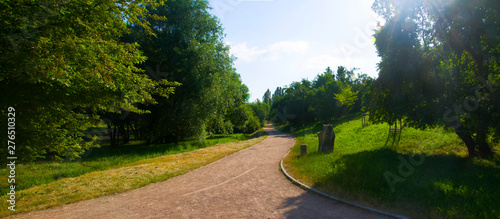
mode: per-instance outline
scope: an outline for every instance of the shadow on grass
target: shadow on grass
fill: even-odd
[[[475,160],[448,155],[436,155],[426,156],[420,155],[413,157],[409,155],[398,153],[388,148],[373,151],[365,151],[354,154],[343,156],[336,160],[329,162],[331,172],[312,186],[351,201],[365,203],[373,207],[380,208],[396,213],[418,218],[435,216],[496,218],[500,216],[500,166],[492,162]],[[361,200],[355,200],[362,196]]]
[[[113,149],[109,146],[109,142],[103,141],[104,144],[98,148],[93,148],[91,152],[84,160],[87,161],[91,161],[96,159],[100,159],[108,157],[123,156],[129,155],[145,157],[152,157],[169,154],[195,150],[226,142],[247,140],[260,137],[266,134],[262,129],[251,134],[246,134],[224,135],[222,134],[209,137],[204,141],[189,141],[176,143],[156,144],[151,144],[149,145],[142,141],[137,141],[126,144],[120,144],[117,149]]]
[[[115,150],[108,145],[104,145],[98,148],[93,148],[91,152],[88,156],[83,159],[85,161],[90,161],[104,158],[109,157],[130,155],[139,156],[143,156],[148,157],[160,154],[167,154],[171,151],[181,151],[185,148],[189,147],[196,148],[202,148],[207,146],[202,143],[193,143],[195,144],[184,143],[174,144],[176,143],[160,144],[154,144],[148,145],[144,143],[128,143],[130,144],[120,145]]]
[[[383,144],[387,147],[396,147],[398,146],[401,139],[401,134],[389,134],[387,137],[386,142]]]

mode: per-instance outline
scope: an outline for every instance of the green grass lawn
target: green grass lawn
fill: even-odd
[[[117,149],[110,149],[109,144],[104,142],[100,148],[94,148],[76,161],[68,162],[40,161],[27,164],[16,164],[16,180],[17,182],[16,191],[24,190],[33,187],[50,183],[61,179],[75,177],[92,172],[118,168],[127,166],[137,161],[172,154],[182,153],[223,143],[247,140],[255,136],[244,134],[231,134],[229,135],[215,135],[202,142],[185,142],[165,144],[147,145],[141,141],[133,141],[125,145],[121,144]],[[8,169],[0,169],[0,175],[4,180],[0,181],[0,194],[5,194],[10,191],[7,187],[11,185],[7,183]]]
[[[118,149],[112,150],[105,146],[94,151],[79,162],[40,162],[16,166],[16,181],[18,182],[16,190],[16,212],[8,210],[6,201],[0,204],[0,217],[28,211],[37,210],[98,197],[132,190],[149,184],[166,180],[172,177],[184,174],[190,171],[218,160],[235,152],[259,143],[267,137],[265,131],[261,130],[249,135],[240,134],[230,135],[216,135],[203,142],[187,142],[176,144],[154,145],[148,145],[137,143],[122,145]],[[6,169],[1,169],[2,177],[7,175]],[[0,198],[7,201],[6,191]],[[7,186],[2,186],[3,190]]]
[[[95,156],[114,161],[102,163],[102,159],[96,158],[92,161],[93,156],[89,156],[89,161],[83,161],[79,163],[61,163],[57,165],[42,164],[28,165],[21,165],[23,169],[39,165],[46,175],[53,176],[47,178],[43,174],[26,172],[22,178],[16,178],[20,185],[24,184],[23,180],[33,180],[42,184],[23,189],[16,188],[16,212],[7,209],[8,201],[0,202],[0,217],[16,214],[28,211],[44,209],[51,207],[99,197],[132,190],[145,186],[151,183],[160,182],[176,176],[181,175],[205,165],[209,164],[231,154],[260,142],[266,138],[266,132],[262,130],[249,136],[245,135],[215,136],[205,144],[186,146],[182,146],[178,149],[164,150],[163,155],[159,155],[158,149],[150,149],[151,153],[144,152],[144,155],[131,156],[134,149],[123,147],[123,152],[105,158],[101,156]],[[55,178],[66,168],[71,170],[63,177]],[[148,148],[144,145],[129,146],[132,147],[142,147],[142,151]],[[4,194],[0,199],[7,200],[9,195]],[[42,182],[38,177],[51,181],[47,183]],[[73,177],[68,177],[72,174],[79,176]],[[204,146],[220,143],[209,147]],[[125,161],[118,162],[119,158]],[[89,171],[88,166],[93,166]],[[234,140],[249,139],[241,141]],[[22,169],[19,172],[28,170]]]
[[[441,128],[418,130],[411,128],[404,128],[401,134],[393,135],[389,133],[387,123],[362,127],[360,118],[346,122],[334,124],[334,131],[336,135],[334,152],[331,154],[317,153],[318,141],[316,132],[322,130],[322,124],[313,124],[295,132],[298,139],[290,154],[285,160],[285,168],[297,179],[322,191],[347,200],[415,218],[440,218],[444,217],[463,218],[477,217],[482,218],[500,218],[500,165],[498,152],[494,162],[467,158],[467,149],[456,134]],[[307,144],[309,154],[300,158],[300,144]]]

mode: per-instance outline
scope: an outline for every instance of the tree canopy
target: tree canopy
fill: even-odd
[[[339,66],[336,73],[329,67],[322,73],[317,75],[313,81],[303,79],[301,82],[294,82],[285,88],[278,87],[273,95],[270,116],[274,123],[281,124],[302,125],[309,122],[318,121],[328,122],[341,118],[347,114],[360,112],[362,108],[368,108],[370,91],[373,79],[365,74],[360,74],[355,78],[354,73],[356,69],[347,70],[347,67]]]
[[[402,1],[376,0],[372,8],[386,20],[386,24],[375,33],[377,50],[382,60],[379,65],[379,75],[374,86],[374,100],[370,106],[371,119],[376,122],[387,122],[391,124],[400,119],[406,120],[406,125],[421,128],[443,124],[451,126],[466,145],[470,156],[490,157],[492,155],[487,136],[498,137],[498,125],[499,113],[498,90],[494,88],[499,79],[500,23],[500,4],[495,0],[473,1],[462,0],[448,1],[438,1],[408,0]]]
[[[126,143],[131,135],[151,143],[195,139],[204,140],[206,133],[230,133],[234,130],[249,132],[260,128],[263,115],[256,116],[252,107],[247,104],[248,90],[233,67],[234,58],[229,53],[229,47],[223,43],[223,30],[217,18],[210,14],[208,2],[203,0],[137,1],[87,1],[73,0],[53,1],[0,1],[0,53],[0,101],[16,109],[16,134],[21,137],[15,143],[20,145],[16,151],[23,154],[22,159],[31,160],[48,155],[76,157],[94,144],[85,131],[103,121],[107,124],[112,146],[117,146],[119,136]],[[241,118],[232,116],[239,110],[246,113],[241,127]],[[6,107],[0,109],[3,116],[8,114]],[[254,109],[260,112],[260,106]],[[5,147],[0,152],[5,153]]]
[[[152,32],[156,35],[148,35],[142,26],[133,26],[131,34],[125,40],[138,43],[146,56],[151,58],[144,62],[141,66],[151,78],[158,80],[165,79],[178,82],[182,84],[170,98],[158,98],[159,104],[148,108],[153,113],[146,115],[144,128],[148,134],[148,140],[155,142],[177,141],[190,138],[204,139],[206,131],[211,132],[231,132],[228,115],[246,101],[248,94],[248,89],[241,81],[233,66],[233,58],[229,53],[229,48],[223,42],[224,33],[219,22],[208,10],[208,2],[199,0],[188,1],[184,0],[171,0],[149,12],[152,15],[168,18],[159,20],[152,16],[148,18]]]
[[[23,154],[23,160],[42,156],[48,152],[61,154],[81,152],[91,144],[83,142],[81,131],[99,121],[98,112],[118,112],[123,109],[139,113],[145,112],[135,107],[135,103],[148,104],[156,103],[152,95],[167,96],[173,92],[173,87],[162,87],[171,83],[165,80],[154,81],[149,78],[136,65],[143,62],[146,58],[135,43],[120,43],[120,37],[128,33],[127,23],[143,27],[146,33],[152,33],[146,20],[148,8],[155,8],[161,4],[148,1],[104,1],[98,2],[73,0],[63,1],[0,1],[0,12],[0,82],[1,102],[8,104],[16,109],[17,126],[16,131],[19,135],[17,152]],[[1,107],[2,115],[6,115],[7,107]]]

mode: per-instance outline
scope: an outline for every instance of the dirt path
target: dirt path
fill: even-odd
[[[279,169],[279,162],[284,154],[290,149],[294,142],[291,136],[277,131],[270,127],[265,127],[270,135],[262,142],[209,165],[180,176],[131,191],[119,194],[57,207],[46,210],[33,212],[16,216],[16,218],[383,218],[383,216],[357,208],[345,205],[304,190],[294,185],[286,179]]]

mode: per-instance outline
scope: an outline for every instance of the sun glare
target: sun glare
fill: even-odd
[[[385,26],[386,22],[386,20],[384,19],[382,19],[378,21],[378,26],[381,27]]]

